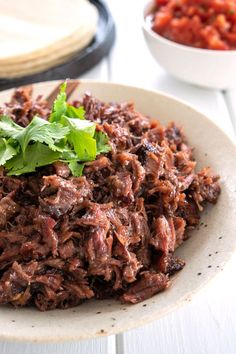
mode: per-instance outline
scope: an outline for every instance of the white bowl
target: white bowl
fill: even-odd
[[[202,221],[209,227],[201,227],[193,231],[190,238],[176,251],[186,262],[186,267],[172,279],[172,284],[169,289],[137,305],[123,305],[118,301],[106,300],[88,301],[75,308],[64,310],[57,310],[46,312],[40,312],[33,308],[21,308],[15,309],[9,306],[0,306],[0,340],[20,340],[40,342],[45,341],[55,342],[69,340],[76,340],[113,334],[119,332],[124,331],[157,319],[165,315],[187,301],[204,285],[208,283],[222,268],[229,259],[236,247],[236,239],[235,235],[236,223],[236,166],[235,162],[236,146],[231,141],[218,127],[202,114],[187,104],[163,93],[123,85],[85,80],[80,82],[80,86],[73,95],[72,99],[78,97],[78,92],[90,91],[97,97],[106,101],[134,101],[137,110],[159,120],[164,124],[172,120],[183,126],[190,144],[195,148],[194,152],[199,168],[206,166],[212,166],[213,170],[221,175],[222,192],[217,204],[202,215]],[[41,93],[47,96],[59,83],[55,81],[34,85],[34,97]],[[0,104],[8,100],[12,91],[0,92]],[[209,268],[209,254],[213,254],[210,260],[211,269]]]
[[[226,89],[236,85],[236,50],[230,51],[199,49],[179,44],[164,38],[153,31],[146,20],[146,16],[152,12],[153,8],[153,0],[144,7],[142,23],[143,33],[150,51],[155,60],[168,72],[177,78],[186,82],[200,86],[216,89]]]

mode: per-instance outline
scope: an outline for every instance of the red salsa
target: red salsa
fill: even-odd
[[[151,17],[151,22],[152,30],[164,37],[172,41],[185,45],[193,47],[215,50],[236,50],[236,0],[155,0],[155,10]]]

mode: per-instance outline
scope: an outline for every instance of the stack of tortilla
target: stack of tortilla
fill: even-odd
[[[48,69],[64,62],[87,46],[92,39],[96,31],[98,19],[98,13],[96,7],[87,0],[0,0],[0,78],[7,78],[20,77],[37,73]]]

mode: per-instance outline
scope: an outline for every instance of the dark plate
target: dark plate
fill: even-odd
[[[108,8],[104,2],[99,0],[90,0],[90,2],[96,6],[99,12],[99,18],[97,31],[95,36],[88,46],[64,63],[39,73],[18,78],[5,79],[0,79],[0,91],[10,88],[28,84],[37,82],[70,78],[76,78],[97,64],[102,58],[108,54],[115,40],[115,25],[111,14]]]

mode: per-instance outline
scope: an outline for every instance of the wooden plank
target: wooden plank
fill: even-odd
[[[78,343],[53,344],[36,344],[26,343],[28,344],[20,343],[9,343],[5,342],[1,343],[0,348],[0,353],[3,354],[46,354],[50,353],[51,354],[81,354],[115,354],[115,342],[113,337],[96,339],[94,340],[82,341]]]

